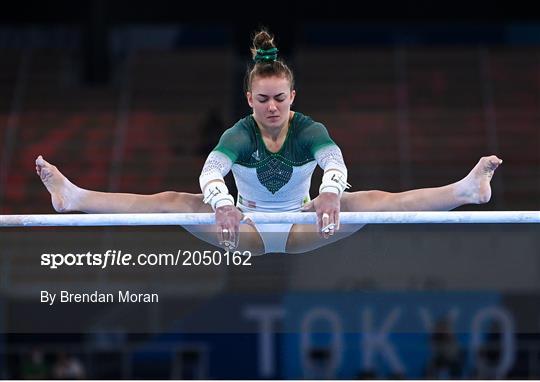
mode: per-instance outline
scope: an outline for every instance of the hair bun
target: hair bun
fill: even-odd
[[[266,50],[268,49],[275,48],[274,42],[274,38],[270,33],[265,30],[260,30],[262,31],[257,32],[254,37],[253,40],[253,45],[256,50],[258,49],[262,49]]]
[[[274,62],[277,58],[277,54],[278,50],[274,43],[274,37],[270,33],[263,29],[256,33],[253,38],[253,45],[251,49],[253,59],[256,63],[259,62]]]

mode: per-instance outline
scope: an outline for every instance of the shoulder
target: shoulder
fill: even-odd
[[[302,113],[295,111],[294,113],[293,120],[295,124],[298,129],[303,129],[315,123],[317,123],[311,117]]]
[[[295,113],[295,118],[297,118],[297,122],[295,126],[296,130],[296,136],[299,142],[313,154],[321,148],[330,145],[335,145],[335,144],[329,135],[325,125],[312,119],[311,117],[299,113]]]
[[[312,134],[318,132],[327,132],[326,126],[320,122],[316,121],[311,117],[307,115],[303,114],[299,112],[295,112],[293,119],[295,123],[295,127],[296,131],[300,134]]]
[[[223,132],[218,144],[214,150],[219,151],[225,154],[234,162],[246,152],[252,149],[256,138],[253,127],[253,118],[249,116],[241,119],[232,126]]]
[[[231,127],[227,129],[224,133],[243,135],[247,136],[253,130],[252,126],[253,122],[252,120],[253,120],[252,116],[247,116],[239,120]]]
[[[307,139],[309,140],[323,136],[327,136],[328,132],[324,124],[315,120],[309,116],[302,114],[296,111],[294,117],[295,125],[294,127],[297,134],[298,138],[303,139]]]
[[[234,125],[223,132],[220,141],[223,143],[234,144],[235,146],[244,145],[254,142],[256,138],[254,128],[254,122],[252,116],[248,116],[241,119],[234,124]]]

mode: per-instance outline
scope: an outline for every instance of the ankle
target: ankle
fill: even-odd
[[[457,202],[461,205],[469,204],[473,203],[473,194],[468,183],[465,178],[461,180],[450,185],[452,188],[453,194]]]
[[[81,188],[71,183],[69,189],[69,209],[73,211],[84,211],[84,206],[89,196],[90,191]]]

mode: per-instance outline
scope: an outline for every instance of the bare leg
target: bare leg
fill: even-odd
[[[466,204],[480,204],[487,203],[491,197],[491,189],[490,182],[495,171],[502,161],[494,155],[487,157],[482,157],[476,165],[464,179],[452,184],[435,188],[418,189],[399,193],[393,193],[375,190],[344,193],[341,199],[341,211],[346,212],[379,211],[441,211],[450,210]],[[294,225],[291,231],[287,245],[287,250],[296,253],[312,250],[344,238],[361,229],[364,225],[344,225],[332,236],[328,239],[319,238],[315,225]]]
[[[57,212],[67,212],[78,211],[88,213],[192,213],[213,212],[210,206],[204,203],[202,194],[194,194],[168,191],[150,195],[145,195],[125,193],[115,193],[101,192],[83,189],[75,185],[60,172],[57,167],[49,163],[40,156],[36,160],[36,172],[51,195],[52,205]],[[240,228],[241,233],[240,250],[251,250],[256,254],[262,253],[264,246],[260,237],[255,228],[244,223]],[[195,236],[213,245],[220,247],[217,235],[217,227],[213,225],[183,226]]]
[[[53,207],[58,212],[66,212],[79,211],[89,213],[136,213],[159,212],[189,212],[199,208],[197,201],[190,198],[189,194],[169,191],[151,195],[145,195],[122,193],[110,193],[94,191],[83,189],[75,185],[70,181],[53,165],[49,163],[39,156],[36,161],[36,171],[47,189],[50,193]]]
[[[372,191],[345,193],[342,198],[342,211],[441,211],[450,210],[466,204],[480,204],[487,203],[491,197],[491,191],[490,182],[495,171],[502,161],[495,156],[481,158],[477,164],[466,177],[459,181],[443,187],[419,189],[398,193],[392,193],[380,191]]]

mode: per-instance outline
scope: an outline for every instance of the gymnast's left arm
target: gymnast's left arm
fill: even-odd
[[[335,230],[339,229],[339,223],[340,201],[342,193],[351,186],[347,182],[347,169],[341,151],[338,146],[334,144],[330,144],[323,147],[316,151],[314,156],[317,162],[324,172],[321,184],[319,188],[319,195],[314,201],[314,205],[318,218],[319,230],[325,238],[333,234]]]
[[[309,125],[304,127],[299,135],[300,142],[313,157],[324,171],[323,179],[319,188],[319,196],[306,206],[305,211],[313,207],[317,215],[317,222],[320,233],[322,237],[327,238],[331,235],[333,235],[335,230],[339,228],[339,215],[341,195],[345,189],[349,187],[347,181],[347,168],[340,149],[330,137],[326,128],[322,123],[314,122]]]
[[[304,211],[314,208],[317,214],[317,220],[319,232],[322,237],[327,238],[334,233],[335,229],[339,229],[340,198],[345,189],[349,187],[347,180],[347,169],[343,157],[342,152],[330,136],[327,129],[322,123],[311,121],[311,123],[304,125],[298,135],[300,143],[310,154],[317,162],[319,166],[323,169],[324,173],[321,185],[319,189],[319,196],[305,206]]]

